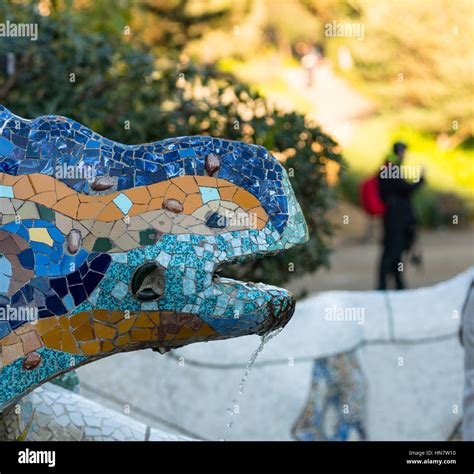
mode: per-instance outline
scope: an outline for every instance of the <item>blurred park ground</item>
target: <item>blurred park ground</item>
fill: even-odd
[[[474,215],[473,99],[474,56],[472,52],[474,28],[473,2],[469,0],[396,1],[332,0],[6,0],[0,6],[1,21],[38,22],[40,35],[35,43],[28,38],[1,38],[0,57],[14,56],[15,70],[0,76],[0,101],[15,113],[29,118],[50,113],[72,117],[111,139],[131,144],[183,135],[205,134],[262,144],[285,164],[309,225],[311,241],[303,247],[228,270],[233,277],[290,285],[300,292],[328,289],[372,289],[378,252],[374,237],[367,243],[368,220],[359,206],[359,183],[377,172],[394,139],[408,142],[407,164],[426,167],[427,184],[414,201],[423,228],[421,243],[426,246],[424,272],[410,274],[409,285],[420,286],[445,279],[474,264],[472,223]],[[313,272],[332,263],[332,271]]]

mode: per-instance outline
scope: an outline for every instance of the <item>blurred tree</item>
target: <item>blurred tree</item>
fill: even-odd
[[[161,0],[146,0],[140,5],[143,10],[154,15],[156,20],[153,24],[159,23],[160,28],[153,28],[154,32],[150,42],[155,45],[159,45],[166,54],[170,54],[174,52],[181,52],[190,41],[195,40],[203,36],[204,31],[220,23],[228,17],[231,9],[228,7],[211,11],[207,10],[202,10],[198,13],[194,13],[189,10],[193,3],[188,0],[173,0],[164,2]]]
[[[353,0],[343,0],[336,2],[329,0],[300,0],[309,11],[328,22],[357,22],[364,26],[364,39],[338,37],[325,38],[327,49],[335,54],[339,46],[346,45],[350,50],[354,61],[353,80],[367,94],[378,100],[382,111],[396,113],[401,123],[422,131],[435,134],[446,133],[450,135],[453,146],[473,135],[473,110],[471,101],[474,72],[474,63],[472,59],[472,47],[474,27],[473,5],[471,0],[433,0],[429,2],[412,0],[397,2]]]
[[[0,75],[0,101],[15,113],[28,118],[46,114],[59,114],[74,118],[109,138],[126,143],[140,143],[175,136],[204,134],[261,144],[285,161],[297,196],[307,220],[311,236],[309,243],[274,257],[269,257],[227,270],[233,275],[278,284],[290,279],[289,264],[293,263],[298,275],[316,270],[320,265],[328,265],[328,240],[332,230],[325,213],[334,203],[335,196],[326,179],[326,166],[329,161],[343,163],[336,144],[317,127],[307,123],[301,114],[279,112],[257,94],[231,76],[220,74],[212,67],[198,67],[190,63],[177,63],[170,61],[168,66],[157,67],[157,60],[135,36],[132,43],[122,27],[104,25],[102,34],[99,23],[89,28],[87,20],[92,11],[86,7],[74,8],[67,4],[54,8],[46,15],[40,15],[34,3],[9,2],[0,4],[0,17],[14,22],[36,22],[40,25],[38,41],[33,42],[28,38],[4,38],[0,44],[0,56],[12,51],[16,57],[17,68],[12,76]],[[169,56],[175,57],[180,46],[176,43]],[[126,7],[122,15],[127,18]]]

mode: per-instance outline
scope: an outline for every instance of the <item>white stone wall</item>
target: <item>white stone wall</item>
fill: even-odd
[[[295,315],[285,329],[265,346],[248,378],[243,395],[239,395],[239,384],[252,353],[258,347],[260,340],[256,335],[229,340],[190,345],[163,357],[149,351],[118,355],[79,369],[78,374],[86,388],[100,387],[102,395],[118,396],[132,406],[157,415],[171,425],[181,427],[184,433],[190,432],[203,439],[254,440],[292,440],[291,430],[305,406],[312,383],[312,370],[315,359],[358,348],[358,356],[368,381],[368,437],[372,440],[443,440],[449,436],[462,415],[463,365],[463,351],[458,340],[461,309],[474,272],[473,268],[452,279],[431,287],[399,292],[360,292],[342,291],[321,293],[298,303]],[[325,318],[326,308],[334,306],[364,308],[364,324],[351,321],[329,321]],[[233,425],[229,430],[226,426],[230,418],[226,411],[236,399],[240,412],[233,416]],[[86,395],[95,395],[85,390]]]

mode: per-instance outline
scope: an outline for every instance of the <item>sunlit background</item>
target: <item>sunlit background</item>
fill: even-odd
[[[397,1],[329,0],[89,0],[7,1],[0,6],[2,20],[39,22],[39,38],[35,43],[26,38],[1,38],[0,55],[15,55],[15,71],[0,77],[0,101],[14,112],[27,118],[49,113],[67,115],[111,138],[131,144],[181,135],[207,134],[263,144],[293,171],[292,182],[309,223],[312,239],[308,247],[232,270],[240,277],[289,284],[301,292],[335,288],[373,289],[377,253],[378,223],[369,221],[359,206],[360,181],[376,173],[395,139],[409,144],[407,163],[426,168],[427,185],[416,196],[415,205],[423,230],[421,243],[425,248],[425,270],[412,275],[411,286],[419,286],[446,279],[474,263],[470,225],[474,213],[473,114],[473,4],[470,0]],[[332,262],[332,270],[313,273]],[[288,262],[294,262],[294,273],[288,272]]]

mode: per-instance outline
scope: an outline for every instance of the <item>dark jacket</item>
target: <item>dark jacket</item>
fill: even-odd
[[[419,181],[415,183],[409,183],[401,178],[388,178],[379,176],[379,186],[381,198],[386,206],[386,212],[384,216],[384,224],[394,231],[401,230],[414,226],[416,223],[416,218],[411,203],[411,194],[425,182],[422,176]]]

